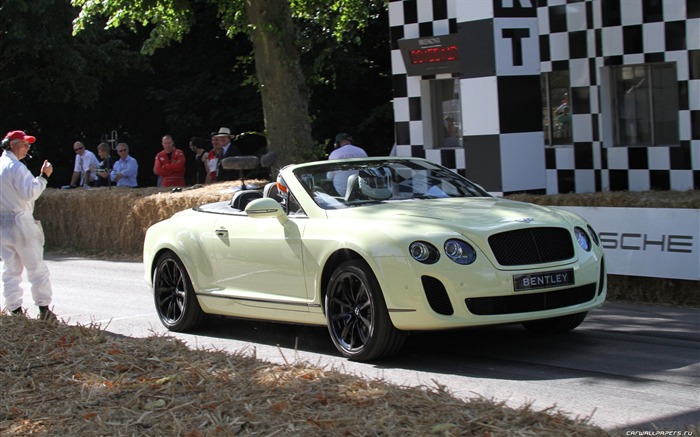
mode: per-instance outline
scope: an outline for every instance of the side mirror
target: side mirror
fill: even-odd
[[[283,225],[288,219],[288,218],[280,203],[271,198],[262,198],[260,199],[256,199],[252,201],[246,206],[245,211],[248,216],[252,218],[267,218],[272,217],[277,218]]]

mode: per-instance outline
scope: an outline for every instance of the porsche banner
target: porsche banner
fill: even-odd
[[[597,207],[558,207],[576,213],[588,220],[598,234],[605,252],[607,268],[609,274],[694,280],[700,280],[700,210],[692,209],[617,208]]]

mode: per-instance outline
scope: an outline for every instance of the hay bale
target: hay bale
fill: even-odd
[[[548,206],[613,207],[636,208],[677,208],[700,209],[700,190],[690,190],[688,191],[655,191],[639,192],[617,191],[574,194],[536,195],[519,193],[506,196],[508,199]]]
[[[64,190],[56,189],[47,189],[37,201],[35,207],[35,217],[42,222],[46,239],[46,250],[61,252],[66,251],[108,257],[139,257],[142,252],[142,245],[146,230],[153,224],[170,217],[176,212],[207,203],[228,200],[232,197],[234,187],[239,187],[241,182],[224,182],[174,193],[170,189],[153,187],[136,189],[121,187]],[[261,185],[265,181],[255,181]]]

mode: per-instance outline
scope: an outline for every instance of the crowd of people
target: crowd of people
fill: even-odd
[[[190,156],[176,146],[173,136],[168,133],[161,138],[162,150],[157,153],[154,160],[153,171],[157,186],[166,187],[184,187],[188,185],[201,185],[224,181],[236,180],[241,176],[239,170],[226,169],[222,164],[223,159],[241,155],[241,150],[232,142],[236,138],[228,127],[221,127],[217,132],[211,132],[210,142],[201,137],[192,137],[189,141]],[[98,143],[96,150],[97,155],[88,149],[82,141],[76,141],[73,145],[75,159],[70,184],[63,188],[92,187],[138,187],[138,171],[139,165],[136,159],[129,154],[129,145],[123,142],[112,146],[107,142]],[[329,159],[367,156],[364,150],[354,145],[351,136],[346,133],[340,133],[335,138],[334,149],[330,154]],[[117,154],[117,158],[112,155],[113,149]]]
[[[189,142],[189,147],[194,156],[188,158],[182,149],[177,148],[172,135],[167,134],[162,137],[161,142],[163,150],[157,153],[154,160],[153,173],[157,180],[156,185],[164,187],[185,187],[188,183],[197,184],[209,184],[214,182],[234,180],[240,177],[238,171],[225,169],[222,165],[223,158],[240,156],[241,152],[232,142],[235,137],[228,128],[222,127],[211,134],[210,143],[201,137],[192,137]],[[112,149],[109,143],[103,142],[97,145],[97,156],[80,141],[76,141],[73,146],[75,157],[74,167],[70,183],[66,188],[115,186],[138,187],[138,161],[130,155],[128,143],[120,143],[116,144],[117,160],[112,155]],[[186,180],[189,159],[194,160],[190,177]]]

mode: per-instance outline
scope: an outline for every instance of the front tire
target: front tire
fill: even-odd
[[[357,260],[351,260],[343,263],[333,272],[326,291],[325,302],[325,309],[330,336],[337,349],[347,358],[359,361],[368,361],[388,357],[399,352],[405,341],[405,333],[396,329],[391,322],[381,290],[375,277],[367,265]]]
[[[182,332],[199,328],[205,324],[207,317],[199,305],[189,276],[181,260],[173,252],[166,252],[157,261],[153,276],[153,291],[156,310],[163,325],[171,331]]]
[[[574,314],[546,319],[521,323],[529,331],[539,334],[554,334],[567,332],[572,330],[579,326],[583,322],[587,315],[587,312],[583,312]]]

